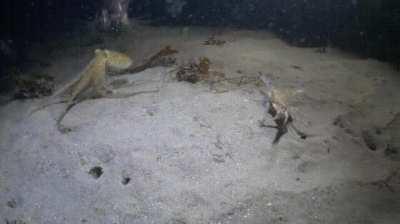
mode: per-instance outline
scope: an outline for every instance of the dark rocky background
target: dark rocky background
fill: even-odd
[[[34,44],[41,44],[53,40],[62,35],[70,35],[73,31],[78,29],[84,23],[93,19],[96,11],[96,1],[88,0],[2,0],[0,3],[0,20],[1,24],[0,35],[0,77],[10,70],[4,68],[15,67],[21,68],[26,66],[28,60],[27,54]]]
[[[384,0],[380,1],[372,0],[223,0],[219,1],[211,0],[136,0],[130,2],[129,13],[130,17],[136,17],[150,20],[155,25],[192,25],[241,27],[252,29],[268,29],[278,34],[284,39],[293,45],[305,47],[321,47],[327,45],[339,47],[358,54],[364,57],[371,57],[390,62],[398,66],[400,61],[400,0]],[[26,53],[32,44],[43,42],[61,35],[68,35],[83,26],[86,22],[95,20],[96,16],[103,6],[102,1],[88,0],[4,0],[0,3],[1,15],[0,52],[1,67],[18,65],[26,59]]]
[[[329,44],[355,52],[365,57],[372,57],[393,62],[398,64],[400,56],[400,42],[396,41],[400,36],[400,1],[394,0],[280,0],[229,0],[221,1],[205,0],[201,1],[187,0],[178,16],[172,16],[168,14],[168,4],[161,0],[149,1],[132,1],[132,11],[135,16],[140,15],[161,22],[172,24],[187,24],[221,26],[230,26],[260,29],[268,29],[277,33],[286,40],[295,46],[314,47],[323,46]]]

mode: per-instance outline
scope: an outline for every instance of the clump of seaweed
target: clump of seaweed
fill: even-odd
[[[226,42],[225,40],[215,39],[217,38],[213,35],[211,36],[210,36],[207,40],[203,42],[203,45],[218,46],[223,46]]]
[[[50,76],[46,74],[32,74],[34,75],[26,76],[19,76],[15,78],[15,83],[16,89],[14,94],[14,98],[17,99],[28,99],[39,98],[52,95],[55,86],[54,81],[54,77]]]
[[[190,64],[183,65],[178,68],[178,73],[177,71],[176,77],[178,81],[184,81],[192,83],[196,83],[200,81],[200,77],[198,67],[199,66],[195,63],[188,63]]]
[[[177,81],[185,81],[193,84],[202,81],[209,85],[211,91],[215,93],[222,93],[248,85],[254,85],[258,87],[265,85],[258,77],[252,76],[242,75],[238,77],[227,77],[225,73],[221,71],[211,70],[211,64],[212,64],[210,59],[206,57],[200,57],[197,62],[194,60],[179,66],[177,70],[176,77]],[[242,74],[242,72],[239,73]]]
[[[177,72],[176,77],[178,81],[184,81],[192,83],[196,83],[203,80],[208,80],[210,77],[210,69],[211,61],[207,57],[204,57],[200,58],[198,63],[197,63],[193,61],[179,67]]]

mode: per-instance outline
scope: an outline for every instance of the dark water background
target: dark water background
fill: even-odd
[[[242,27],[240,28],[269,30],[274,32],[293,45],[304,47],[318,47],[329,45],[342,48],[365,57],[371,57],[391,62],[395,65],[400,65],[400,1],[396,0],[256,0],[177,0],[185,3],[180,12],[172,16],[168,8],[173,0],[135,0],[130,3],[129,16],[150,20],[155,25],[190,25]],[[56,38],[61,35],[67,35],[75,31],[86,23],[95,19],[97,12],[102,8],[101,1],[94,0],[1,0],[1,28],[0,39],[2,43],[0,54],[2,66],[17,65],[26,59],[26,54],[32,43],[43,42]]]

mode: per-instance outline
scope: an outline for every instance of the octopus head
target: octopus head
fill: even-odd
[[[103,50],[97,49],[95,52],[96,55],[101,55],[105,57],[107,64],[107,68],[111,70],[112,71],[120,71],[129,68],[132,64],[133,62],[131,58],[127,55],[126,54],[115,51],[109,50]]]

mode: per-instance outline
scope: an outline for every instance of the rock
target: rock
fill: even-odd
[[[96,166],[92,168],[91,168],[89,172],[88,172],[93,178],[97,179],[101,177],[103,173],[103,171],[102,167]]]

